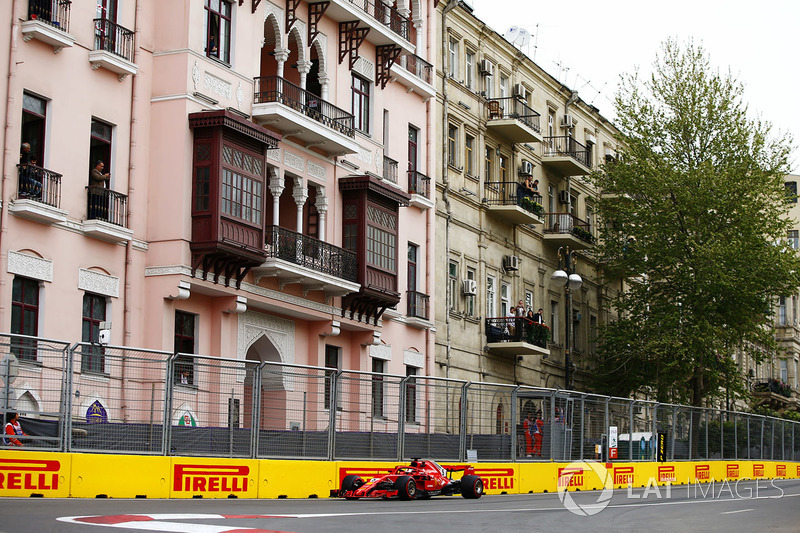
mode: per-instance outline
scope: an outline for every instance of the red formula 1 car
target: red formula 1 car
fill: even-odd
[[[351,500],[362,498],[398,498],[402,500],[425,499],[438,495],[451,495],[459,493],[465,498],[476,499],[483,495],[484,487],[482,479],[474,473],[473,466],[452,466],[444,467],[431,460],[413,459],[409,466],[399,465],[390,473],[375,477],[365,482],[362,478],[356,475],[349,475],[344,478],[338,496]],[[463,472],[461,479],[452,479],[452,472]]]

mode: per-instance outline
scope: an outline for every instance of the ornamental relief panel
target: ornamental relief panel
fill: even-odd
[[[78,289],[101,295],[115,298],[119,297],[119,278],[97,272],[84,269],[79,269],[78,284]]]
[[[12,274],[15,274],[38,280],[52,282],[53,278],[53,261],[44,259],[30,255],[12,251],[8,251],[8,266],[7,271]]]

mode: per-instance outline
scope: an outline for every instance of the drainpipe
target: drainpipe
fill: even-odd
[[[4,132],[5,144],[2,156],[2,169],[3,175],[0,184],[0,226],[0,264],[6,264],[6,253],[2,247],[3,237],[7,230],[8,200],[5,194],[6,186],[12,178],[10,172],[6,169],[14,149],[9,133],[11,122],[9,117],[14,98],[11,91],[12,83],[15,73],[17,47],[15,38],[19,26],[17,22],[18,16],[15,11],[18,2],[10,1],[11,30],[9,36],[9,46],[8,73],[6,86],[7,100],[4,112]],[[4,315],[5,306],[0,302],[0,316]],[[4,288],[6,281],[0,281],[0,287]],[[39,156],[44,159],[44,153]],[[5,293],[1,290],[0,295]]]
[[[566,176],[567,205],[567,212],[570,216],[572,211],[571,200],[571,176]],[[578,90],[573,90],[565,104],[564,109],[564,115],[568,114],[568,110],[570,105],[574,104],[578,99]],[[569,137],[568,132],[570,128],[565,128],[565,137]],[[570,146],[565,147],[569,150]]]
[[[435,268],[433,260],[434,254],[430,251],[434,241],[432,237],[436,218],[435,212],[436,192],[436,183],[433,156],[434,151],[433,146],[435,109],[436,97],[434,96],[426,102],[426,174],[434,178],[429,192],[434,202],[434,209],[429,210],[426,214],[426,286],[427,294],[432,295],[431,302],[429,306],[429,318],[435,322]],[[435,367],[435,336],[431,334],[430,328],[425,330],[426,362],[425,375],[431,376]],[[432,45],[435,41],[435,24],[427,24],[426,58],[432,58],[435,53],[434,47]],[[417,31],[417,48],[421,46],[422,32]],[[428,21],[436,19],[428,16]],[[432,76],[435,76],[435,72],[431,72]]]

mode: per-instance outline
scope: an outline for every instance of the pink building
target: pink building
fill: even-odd
[[[68,341],[97,341],[101,327],[110,328],[110,344],[255,361],[268,361],[422,376],[433,375],[433,187],[434,151],[432,61],[436,33],[433,0],[334,0],[312,3],[299,0],[14,0],[3,4],[0,44],[8,61],[2,62],[4,115],[0,229],[0,331]],[[109,374],[102,357],[81,360],[81,375]],[[114,402],[99,391],[96,398],[114,419]],[[193,364],[178,365],[190,385],[195,380]]]

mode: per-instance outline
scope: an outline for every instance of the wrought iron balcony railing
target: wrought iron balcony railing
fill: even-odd
[[[267,257],[277,258],[321,273],[328,274],[348,281],[357,282],[357,261],[356,254],[312,237],[305,235],[277,226],[267,226],[265,234]]]
[[[383,178],[393,183],[397,183],[398,175],[398,162],[384,155],[383,160]]]
[[[484,193],[483,202],[489,205],[517,205],[523,209],[541,218],[544,214],[544,209],[542,205],[542,196],[528,188],[524,184],[514,181],[509,182],[486,182],[484,188]]]
[[[595,239],[591,232],[589,223],[569,213],[547,213],[544,233],[549,234],[570,234],[590,244],[594,244]]]
[[[408,192],[411,194],[415,194],[427,198],[429,197],[430,181],[429,177],[417,171],[408,171]]]
[[[547,349],[547,344],[550,338],[550,328],[544,324],[535,323],[530,319],[523,317],[505,317],[503,318],[487,318],[485,326],[487,343],[510,342],[524,342]]]
[[[36,20],[50,25],[65,32],[69,33],[69,27],[71,0],[29,0],[28,11],[28,20]]]
[[[94,50],[102,50],[118,56],[128,61],[133,61],[134,32],[123,27],[104,18],[94,19],[95,29],[95,39]]]
[[[407,71],[428,84],[432,84],[432,79],[433,65],[416,55],[408,53],[402,53],[399,58],[398,61]]]
[[[535,111],[520,99],[515,97],[506,97],[502,98],[494,98],[488,99],[487,104],[489,115],[489,120],[498,119],[505,119],[512,118],[518,120],[536,132],[540,132],[540,114]]]
[[[354,121],[353,115],[343,110],[290,82],[278,76],[267,76],[254,78],[254,104],[276,102],[296,110],[342,134],[352,138],[355,138]]]
[[[385,25],[392,31],[404,39],[410,42],[410,22],[407,18],[403,17],[397,9],[389,5],[387,5],[381,0],[349,0],[350,3],[360,8],[381,24]]]
[[[753,386],[753,393],[774,393],[783,396],[787,398],[791,398],[791,386],[771,377],[769,380],[756,382]]]
[[[544,156],[569,156],[584,166],[589,167],[590,163],[588,148],[569,136],[551,136],[543,138],[543,148]]]
[[[414,291],[407,291],[407,316],[419,318],[427,320],[429,317],[429,295]]]
[[[103,187],[87,186],[87,220],[101,220],[122,227],[126,227],[127,215],[127,196]]]
[[[26,165],[18,165],[18,198],[33,200],[56,208],[60,208],[60,191],[62,175],[41,167],[30,164]]]

